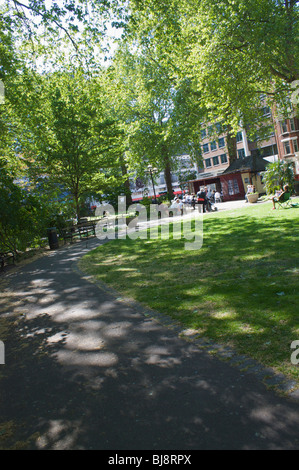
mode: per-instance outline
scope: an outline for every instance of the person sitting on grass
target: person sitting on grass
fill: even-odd
[[[289,199],[290,196],[289,187],[290,186],[286,185],[283,188],[283,190],[279,196],[276,196],[272,197],[273,207],[273,209],[277,209],[276,208],[275,206],[277,202],[283,202],[288,199]],[[286,197],[287,195],[287,199]]]

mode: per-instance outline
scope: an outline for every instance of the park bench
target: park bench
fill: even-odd
[[[80,236],[79,232],[76,227],[77,226],[74,226],[64,229],[61,230],[61,235],[64,240],[64,244],[65,243],[69,240],[72,244],[73,242],[73,240],[79,236]]]
[[[14,265],[15,260],[15,255],[13,252],[9,252],[9,251],[7,252],[0,252],[0,261],[1,269],[4,269],[5,264],[7,264],[8,265],[11,260]]]
[[[85,223],[80,223],[66,229],[62,229],[61,235],[64,240],[64,242],[69,241],[73,244],[74,239],[79,238],[80,240],[88,238],[91,236],[95,236],[96,234],[96,223],[94,222],[89,222]]]
[[[77,231],[78,229],[80,239],[85,238],[89,238],[89,236],[95,236],[96,234],[95,230],[96,226],[96,224],[94,223],[88,223],[86,224],[78,224],[77,227]]]

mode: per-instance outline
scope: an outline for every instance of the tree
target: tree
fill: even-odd
[[[241,123],[244,126],[262,119],[260,95],[265,93],[269,103],[289,104],[292,85],[299,77],[299,15],[298,2],[294,0],[198,0],[162,0],[158,2],[147,0],[143,2],[132,0],[131,4],[132,14],[128,30],[139,42],[159,56],[159,65],[176,81],[189,77],[196,89],[201,93],[202,103],[209,112],[208,119],[214,122],[221,119],[236,133]]]
[[[291,192],[292,192],[295,180],[294,175],[294,171],[292,163],[288,163],[283,161],[278,161],[269,164],[266,171],[262,173],[262,178],[265,185],[266,190],[267,194],[274,194],[277,189],[283,189],[283,186],[287,184],[289,185]]]
[[[188,186],[188,182],[191,180],[195,180],[197,176],[197,172],[194,170],[179,170],[177,173],[179,185],[180,185],[181,189],[186,189]]]
[[[169,78],[157,65],[152,56],[148,57],[148,51],[142,49],[132,52],[129,46],[123,46],[116,56],[113,66],[113,81],[115,89],[114,98],[119,104],[120,112],[125,125],[124,129],[127,136],[127,144],[126,157],[130,168],[145,178],[148,163],[164,172],[165,181],[169,198],[173,198],[172,179],[172,171],[176,169],[176,160],[174,156],[188,147],[190,151],[199,134],[199,124],[200,108],[194,105],[191,94],[183,82],[180,89],[176,89]],[[194,158],[198,158],[198,152],[193,153]]]
[[[42,212],[38,199],[31,194],[24,188],[14,183],[14,178],[10,173],[6,163],[2,157],[0,159],[0,251],[11,251],[17,255],[19,251],[24,251],[27,247],[28,243],[40,237],[41,227],[41,220],[39,216]]]
[[[80,70],[70,70],[63,72],[56,72],[43,77],[36,74],[32,77],[30,92],[27,85],[21,94],[21,84],[13,89],[19,96],[19,105],[17,109],[19,113],[20,121],[19,133],[20,149],[26,157],[31,179],[36,181],[40,178],[49,179],[60,185],[62,191],[68,191],[73,199],[78,219],[80,215],[80,205],[89,194],[103,194],[108,185],[112,184],[114,177],[109,174],[110,169],[118,164],[116,156],[121,155],[121,133],[117,126],[116,122],[106,118],[105,110],[102,104],[102,92],[99,80],[89,78]]]

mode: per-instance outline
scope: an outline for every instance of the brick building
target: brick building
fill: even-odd
[[[282,119],[277,116],[274,120],[275,134],[277,143],[279,159],[284,161],[293,163],[295,175],[296,180],[299,181],[299,119],[294,116],[287,119]]]
[[[189,182],[189,188],[191,192],[197,192],[201,187],[205,186],[212,191],[214,189],[223,193],[223,199],[227,201],[245,198],[248,184],[254,184],[259,193],[264,193],[264,188],[261,176],[261,172],[265,170],[268,163],[279,159],[293,163],[296,181],[299,180],[299,119],[295,117],[285,119],[273,118],[272,113],[269,107],[265,106],[262,109],[265,118],[272,123],[271,130],[267,138],[255,141],[249,141],[245,129],[240,129],[236,136],[237,154],[237,161],[230,162],[226,139],[226,133],[222,132],[220,123],[213,125],[202,125],[201,133],[202,143],[203,171],[197,179]]]

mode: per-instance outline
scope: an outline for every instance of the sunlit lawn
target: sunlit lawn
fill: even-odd
[[[112,241],[91,252],[82,259],[80,267],[123,294],[173,318],[185,327],[197,330],[198,334],[220,343],[232,346],[240,353],[246,354],[275,369],[298,379],[299,366],[291,364],[291,342],[299,339],[298,246],[299,208],[272,210],[271,203],[249,205],[242,209],[206,214],[204,218],[204,244],[199,251],[185,251],[184,240],[118,240]]]

